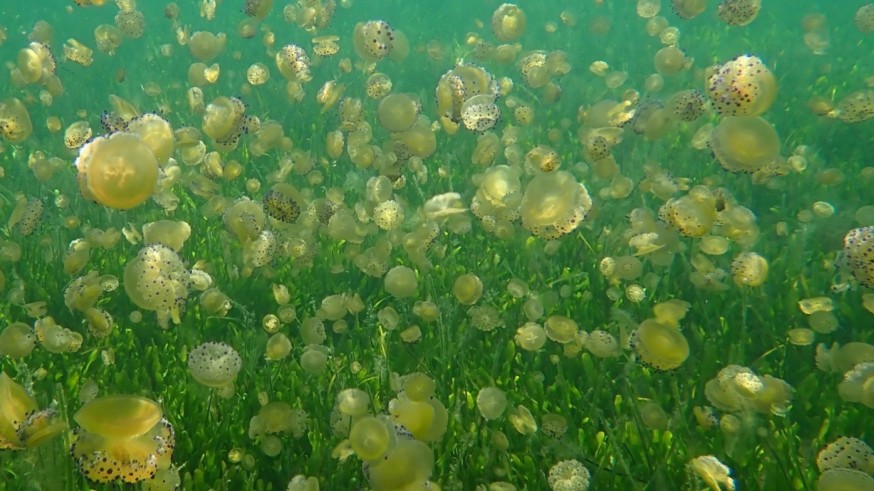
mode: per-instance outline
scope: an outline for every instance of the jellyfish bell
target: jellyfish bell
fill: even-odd
[[[98,137],[80,148],[75,164],[78,171],[77,179],[83,196],[109,208],[130,209],[141,205],[154,193],[158,178],[158,162],[148,145],[137,134],[122,132],[105,137]]]
[[[161,167],[167,164],[174,151],[175,143],[175,138],[173,129],[169,123],[162,117],[154,113],[147,113],[135,118],[128,123],[127,130],[140,136],[142,140],[151,150]]]
[[[410,129],[416,121],[422,106],[412,96],[405,94],[391,94],[381,99],[377,112],[377,117],[380,123],[388,130],[392,132],[402,132]]]
[[[827,116],[835,117],[845,123],[856,123],[865,121],[874,118],[874,90],[861,90],[850,93],[839,101],[833,111],[827,112]]]
[[[714,109],[720,114],[726,116],[758,116],[768,110],[775,100],[777,92],[777,80],[761,59],[756,56],[745,54],[716,67],[712,74],[707,78],[707,94],[713,104]]]
[[[219,342],[206,342],[194,348],[188,355],[188,366],[190,374],[198,383],[211,388],[221,388],[232,385],[242,365],[242,361],[236,350],[227,344]]]
[[[781,142],[775,128],[765,120],[757,116],[730,116],[722,119],[710,135],[709,145],[715,156],[724,169],[732,172],[754,173],[779,157]]]
[[[745,26],[751,23],[757,16],[761,8],[761,0],[723,0],[717,8],[717,14],[720,19],[730,26]]]
[[[355,26],[353,34],[353,44],[356,54],[364,60],[370,62],[378,61],[384,58],[390,54],[394,47],[394,30],[387,22],[380,20],[372,20],[365,22],[360,22]]]
[[[631,345],[642,361],[656,370],[665,371],[678,368],[689,356],[689,345],[685,337],[679,329],[653,319],[647,319],[639,325],[632,335],[631,340]]]
[[[312,39],[313,47],[313,52],[318,56],[322,58],[330,57],[336,55],[340,50],[340,46],[338,43],[341,37],[334,35],[326,35],[322,36],[318,36]]]
[[[657,51],[654,57],[654,63],[656,70],[660,75],[667,76],[673,76],[688,68],[690,64],[690,61],[682,50],[675,46],[667,46]]]
[[[12,143],[19,143],[27,139],[33,133],[33,127],[31,119],[26,107],[19,99],[13,98],[8,98],[0,102],[0,134],[8,141]]]

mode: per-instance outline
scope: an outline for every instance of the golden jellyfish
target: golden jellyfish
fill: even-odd
[[[706,110],[706,101],[702,92],[695,89],[689,89],[674,93],[665,104],[665,108],[669,110],[679,121],[690,122],[694,121],[703,115]]]
[[[365,91],[368,97],[379,100],[387,96],[391,92],[392,86],[392,81],[387,75],[378,72],[371,75],[365,83]]]
[[[32,134],[33,130],[31,119],[26,107],[19,99],[13,98],[8,98],[0,102],[0,134],[8,141],[12,143],[19,143],[25,140]]]
[[[453,285],[452,291],[457,301],[463,305],[473,305],[479,300],[483,292],[483,284],[479,277],[472,273],[467,273],[457,277]]]
[[[874,118],[874,90],[861,90],[850,93],[839,101],[834,110],[828,114],[836,116],[840,120],[846,123],[856,123],[865,121]]]
[[[846,263],[860,284],[870,288],[874,288],[874,226],[867,226],[853,229],[846,233],[843,240],[843,253],[846,259]]]
[[[0,450],[32,448],[40,445],[58,435],[66,429],[66,425],[58,416],[57,412],[53,409],[39,410],[35,401],[21,386],[14,381],[4,372],[0,372]]]
[[[181,251],[184,244],[191,234],[191,227],[187,222],[183,221],[161,220],[145,224],[142,229],[143,235],[143,240],[145,244],[159,243],[171,248],[177,252]]]
[[[413,126],[409,130],[399,133],[392,133],[392,143],[395,145],[393,151],[397,157],[406,151],[418,158],[425,159],[429,157],[436,151],[437,145],[436,137],[435,133],[432,129],[430,120],[424,115],[420,115]],[[408,160],[399,158],[400,162]]]
[[[684,19],[691,19],[700,15],[707,7],[707,0],[671,0],[671,6],[676,14]]]
[[[737,57],[723,64],[716,66],[714,71],[707,79],[707,93],[716,111],[723,116],[757,116],[765,112],[774,102],[777,92],[777,80],[761,59],[753,55],[746,54]]]
[[[690,61],[682,50],[675,46],[666,46],[655,53],[653,61],[656,71],[663,76],[673,76],[690,67]]]
[[[251,65],[247,70],[246,74],[247,80],[251,85],[256,86],[265,84],[270,79],[270,73],[268,67],[264,64],[259,62]]]
[[[92,130],[87,121],[81,121],[81,120],[73,123],[65,129],[64,142],[66,147],[70,149],[77,149],[84,145],[93,135]]]
[[[123,282],[126,293],[133,303],[142,309],[156,311],[159,322],[163,328],[167,328],[169,319],[178,325],[184,312],[191,282],[190,272],[186,270],[178,254],[172,249],[164,245],[156,243],[147,245],[139,251],[136,257],[125,264]]]
[[[730,478],[731,469],[718,460],[714,455],[705,455],[694,458],[687,464],[687,468],[696,475],[713,491],[720,491],[724,488],[728,491],[736,489],[734,479]]]
[[[638,16],[642,18],[649,19],[655,17],[659,12],[661,8],[661,0],[638,0],[636,6],[636,12]]]
[[[303,48],[293,44],[289,44],[282,47],[275,55],[275,63],[280,72],[287,81],[308,82],[313,78],[310,72],[310,60]]]
[[[140,38],[143,34],[145,30],[145,17],[142,12],[135,10],[131,10],[129,11],[119,11],[115,18],[115,23],[118,29],[126,36],[130,38]]]
[[[690,352],[688,342],[678,327],[671,326],[653,319],[647,319],[641,323],[632,334],[630,342],[632,347],[643,363],[659,371],[664,371],[676,369],[688,358]]]
[[[124,38],[123,34],[116,26],[108,24],[102,24],[95,27],[94,34],[95,42],[98,50],[109,55],[114,55],[116,50],[121,44]]]
[[[527,185],[520,205],[520,212],[523,226],[533,234],[546,238],[556,238],[571,232],[578,227],[588,214],[592,206],[592,202],[587,190],[583,184],[578,182],[570,173],[560,170],[535,176]]]
[[[862,6],[858,9],[854,17],[855,24],[858,30],[863,33],[870,33],[874,32],[874,3],[870,3]]]
[[[273,5],[273,0],[245,0],[244,5],[242,10],[244,14],[257,20],[262,20],[267,17]]]
[[[236,147],[242,135],[248,131],[249,119],[245,114],[246,106],[240,99],[231,97],[219,96],[206,106],[202,122],[203,132],[213,139],[219,151],[230,151]]]
[[[753,252],[743,252],[734,258],[731,267],[732,276],[736,284],[740,286],[749,286],[754,287],[761,286],[767,278],[768,272],[768,263],[766,259],[758,254]]]
[[[188,48],[190,53],[198,60],[204,62],[209,62],[218,56],[225,49],[227,42],[227,37],[223,32],[217,35],[207,31],[197,31],[191,35],[188,41]]]
[[[380,460],[366,464],[365,471],[370,486],[373,491],[386,491],[406,489],[429,489],[433,486],[426,483],[433,471],[434,463],[434,454],[430,447],[421,441],[413,439],[403,439],[399,438],[396,445]]]
[[[582,463],[575,459],[558,461],[549,470],[547,478],[551,490],[556,491],[588,491],[590,484],[591,476],[589,471]]]
[[[78,172],[77,178],[82,195],[106,207],[125,210],[139,206],[151,196],[155,190],[159,174],[158,162],[150,147],[138,134],[119,132],[106,137],[98,137],[80,148],[75,164]]]
[[[268,216],[283,223],[292,223],[296,222],[301,213],[301,206],[305,203],[303,195],[292,185],[285,183],[278,183],[265,193],[263,201],[265,210]]]
[[[21,322],[16,322],[10,324],[0,332],[0,354],[15,359],[25,357],[31,353],[34,348],[36,341],[34,333],[30,326]]]
[[[313,47],[313,51],[318,57],[323,58],[334,56],[340,51],[340,46],[337,42],[340,40],[339,36],[333,35],[326,35],[322,36],[318,36],[312,39]]]
[[[503,390],[496,387],[486,387],[479,390],[476,400],[476,404],[480,413],[485,419],[490,420],[498,419],[504,412],[507,406],[507,397]]]
[[[389,199],[376,206],[373,211],[373,220],[381,230],[394,230],[400,227],[403,222],[405,217],[403,207],[397,201]]]
[[[93,51],[83,44],[73,38],[67,40],[63,47],[65,60],[69,60],[84,66],[90,66],[93,62]]]
[[[523,10],[514,4],[504,3],[498,7],[492,15],[491,24],[492,30],[498,40],[504,42],[513,41],[521,37],[525,30],[527,22],[527,18]]]
[[[469,130],[478,133],[482,133],[491,129],[496,125],[501,115],[501,109],[494,103],[495,98],[489,95],[481,94],[467,99],[462,106],[460,114],[465,127]]]
[[[730,116],[722,119],[711,134],[709,144],[714,155],[723,168],[731,172],[753,173],[759,170],[779,157],[781,141],[775,128],[765,120],[756,116]]]
[[[139,135],[141,139],[152,152],[160,166],[167,164],[174,151],[175,145],[175,137],[173,129],[169,123],[162,117],[154,113],[147,113],[132,119],[127,126],[127,131]]]
[[[443,75],[438,82],[436,90],[437,107],[441,125],[450,133],[454,134],[462,122],[461,115],[463,104],[469,99],[480,94],[497,97],[499,90],[498,84],[492,75],[484,69],[474,65],[460,64]]]
[[[717,198],[711,190],[704,186],[695,186],[687,195],[674,199],[670,199],[659,209],[659,217],[672,226],[683,235],[690,237],[702,237],[710,232],[717,218]]]
[[[356,52],[359,56],[366,61],[373,62],[381,60],[387,56],[392,52],[394,45],[394,30],[387,22],[380,20],[371,20],[373,21],[361,22],[355,25],[353,36],[353,45]]]
[[[717,15],[727,24],[733,26],[745,26],[751,23],[757,16],[761,8],[761,0],[724,0],[717,6]]]
[[[369,462],[375,462],[382,458],[396,443],[396,438],[392,423],[380,417],[368,416],[364,416],[353,424],[349,434],[350,443],[354,452],[362,461]]]
[[[391,132],[401,132],[409,130],[415,123],[419,115],[421,108],[421,104],[411,96],[407,94],[390,94],[381,100],[377,112],[377,117],[381,125]]]
[[[70,452],[84,476],[93,482],[104,483],[120,480],[127,483],[135,483],[152,479],[160,469],[169,469],[175,442],[175,434],[171,425],[163,416],[163,412],[157,403],[147,398],[131,395],[111,395],[95,398],[81,407],[74,417],[80,428],[74,431]]]
[[[416,273],[410,268],[403,266],[396,266],[387,272],[384,278],[384,284],[386,292],[397,298],[404,298],[416,296],[418,283]]]

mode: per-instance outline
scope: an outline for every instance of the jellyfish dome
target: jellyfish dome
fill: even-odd
[[[722,115],[729,116],[757,116],[765,112],[774,102],[777,92],[777,83],[775,77],[759,57],[751,55],[742,55],[716,67],[715,71],[707,78],[707,92],[716,111]]]
[[[153,194],[157,183],[159,171],[158,161],[149,146],[137,134],[120,132],[107,137],[99,137],[81,147],[75,166],[78,170],[78,179],[80,190],[84,196],[110,208],[129,209],[139,206]]]

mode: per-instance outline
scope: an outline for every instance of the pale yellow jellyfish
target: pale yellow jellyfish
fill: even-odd
[[[522,36],[525,30],[527,22],[527,18],[523,10],[514,4],[504,3],[494,11],[491,21],[492,30],[498,40],[506,42],[515,40]]]
[[[723,0],[717,8],[717,15],[727,24],[733,26],[745,26],[752,22],[757,16],[761,8],[761,0]]]
[[[387,22],[380,20],[374,20],[356,24],[353,35],[353,45],[356,52],[361,58],[367,61],[377,61],[383,59],[391,53],[394,47],[394,30]]]
[[[137,134],[119,132],[107,137],[98,137],[81,148],[75,163],[78,171],[78,183],[83,196],[110,208],[129,209],[140,205],[152,195],[156,187],[158,175],[158,161],[149,147]]]
[[[225,343],[217,342],[208,342],[195,347],[188,355],[188,365],[189,371],[194,379],[203,385],[213,388],[221,388],[232,385],[242,365],[242,361],[237,351]]]
[[[844,245],[843,251],[846,257],[847,264],[853,273],[855,277],[862,285],[874,288],[874,226],[870,226],[852,229],[845,236],[843,241]]]
[[[781,144],[779,136],[773,126],[760,117],[740,116],[735,117],[731,116],[723,119],[716,127],[711,134],[709,144],[712,151],[722,167],[731,172],[753,173],[759,170],[779,157]]]
[[[643,363],[657,370],[664,371],[678,368],[688,357],[690,352],[688,342],[685,337],[679,329],[659,322],[653,319],[647,319],[639,325],[632,335],[631,340],[631,345]]]

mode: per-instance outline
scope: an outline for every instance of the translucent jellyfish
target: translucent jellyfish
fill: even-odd
[[[63,47],[65,60],[69,60],[84,66],[90,66],[93,61],[93,51],[83,44],[73,38],[67,40]]]
[[[264,228],[266,220],[265,211],[261,204],[246,197],[242,197],[237,200],[223,213],[222,218],[226,227],[234,236],[243,241],[252,240],[258,237]],[[285,217],[287,215],[279,215]]]
[[[548,474],[548,481],[550,488],[554,491],[585,491],[589,488],[591,475],[589,471],[582,463],[574,459],[557,462],[551,467]]]
[[[371,75],[367,80],[365,84],[365,91],[368,97],[379,100],[387,96],[391,91],[393,85],[391,79],[385,74],[377,72]]]
[[[159,243],[171,248],[177,252],[181,251],[184,244],[191,235],[191,227],[187,222],[183,221],[161,220],[145,224],[142,229],[144,243],[148,244],[155,243]]]
[[[373,491],[385,491],[408,488],[416,489],[412,486],[424,486],[433,471],[434,463],[434,454],[428,445],[418,440],[399,439],[396,445],[381,460],[368,464],[365,468],[365,473],[368,477],[368,481]]]
[[[483,284],[479,277],[471,273],[466,273],[455,279],[452,290],[457,301],[463,305],[473,305],[479,300],[483,292]]]
[[[688,89],[676,93],[671,96],[666,103],[665,106],[676,118],[682,121],[689,122],[695,121],[705,113],[706,109],[706,102],[704,96],[701,91],[694,89]]]
[[[494,97],[489,95],[481,94],[468,98],[462,106],[460,116],[466,128],[471,131],[478,133],[482,133],[491,129],[496,125],[501,116],[501,110],[495,103]]]
[[[860,32],[866,33],[870,33],[874,32],[874,3],[870,3],[862,6],[858,9],[854,17],[854,21],[857,28]]]
[[[591,200],[585,187],[570,174],[562,170],[536,176],[528,183],[520,205],[520,212],[523,226],[535,235],[551,238],[557,237],[571,232],[586,218],[592,206]]]
[[[378,417],[369,416],[365,416],[355,422],[351,429],[349,436],[350,443],[357,456],[363,461],[368,462],[379,461],[396,443],[396,438],[390,422]]]
[[[761,0],[723,0],[719,5],[717,9],[718,16],[727,24],[733,26],[745,26],[751,23],[757,16],[761,8]]]
[[[47,351],[54,353],[76,352],[80,349],[83,341],[82,335],[77,332],[71,330],[57,324],[52,317],[43,317],[34,322],[34,331],[38,340]]]
[[[388,271],[384,279],[384,283],[386,292],[398,298],[414,297],[417,292],[417,278],[415,272],[410,268],[403,266],[396,266]]]
[[[691,60],[687,58],[684,52],[676,46],[668,46],[658,50],[654,56],[654,63],[656,71],[663,76],[673,76],[690,67]]]
[[[192,349],[188,356],[188,369],[194,379],[203,385],[213,388],[223,388],[233,384],[242,365],[242,361],[238,353],[229,345],[219,342],[206,342]]]
[[[154,113],[147,113],[130,120],[127,124],[127,131],[139,135],[142,140],[149,148],[157,160],[159,166],[163,166],[167,164],[174,151],[175,145],[175,137],[173,129],[169,123],[162,117]]]
[[[100,204],[111,208],[128,209],[138,206],[147,200],[155,190],[158,176],[158,163],[150,148],[137,134],[119,132],[107,137],[98,137],[81,148],[75,163],[78,171],[78,183],[83,196],[96,201]]]
[[[43,421],[48,419],[55,420],[52,414],[44,412],[38,412],[36,401],[25,391],[23,387],[15,382],[4,372],[0,372],[0,450],[9,449],[20,449],[37,445],[49,437],[57,435],[64,427],[58,429],[57,426],[47,434],[42,435],[36,434],[48,426],[45,422],[53,425],[54,421]]]
[[[697,186],[686,195],[679,198],[669,200],[659,209],[659,217],[674,227],[677,231],[686,236],[693,237],[702,237],[710,232],[717,218],[717,200],[715,195],[707,188],[703,186]]]
[[[125,267],[123,280],[125,291],[132,302],[142,309],[156,311],[160,325],[166,329],[169,319],[178,325],[185,310],[185,303],[189,294],[190,272],[186,270],[178,254],[171,248],[158,243],[146,245],[133,260],[128,261]]]
[[[647,319],[639,325],[632,335],[630,342],[632,347],[643,362],[657,370],[665,371],[678,368],[689,356],[689,345],[685,337],[679,329],[652,319]]]
[[[514,337],[514,341],[518,346],[527,351],[538,351],[545,345],[547,338],[546,333],[542,326],[533,322],[529,322],[518,328]]]
[[[752,55],[742,55],[721,65],[716,66],[714,72],[707,78],[707,93],[716,111],[720,114],[726,116],[756,116],[765,112],[774,102],[777,92],[777,83],[775,77],[761,59]]]
[[[88,122],[80,120],[73,123],[65,129],[64,140],[65,146],[70,149],[77,149],[84,145],[91,138],[93,134]]]
[[[353,45],[356,52],[360,57],[367,61],[378,61],[386,57],[393,51],[395,32],[387,22],[380,20],[373,20],[356,24],[353,35]]]
[[[856,365],[849,371],[844,374],[844,379],[838,386],[838,392],[842,399],[849,402],[859,402],[870,408],[874,408],[874,362],[864,362]]]
[[[507,398],[505,392],[496,387],[486,387],[479,390],[476,400],[476,404],[480,413],[485,419],[490,420],[498,419],[503,413],[507,406]]]
[[[94,399],[82,406],[74,417],[80,428],[74,431],[70,453],[76,461],[81,472],[91,481],[103,483],[119,480],[128,483],[135,483],[153,478],[159,469],[168,469],[175,444],[175,434],[171,425],[164,418],[160,406],[150,399],[132,395],[111,395]]]
[[[19,99],[13,98],[8,98],[0,102],[0,134],[8,141],[12,143],[19,143],[27,139],[33,133],[33,128],[30,116],[25,105]]]
[[[145,17],[143,13],[137,10],[131,10],[129,11],[119,11],[115,17],[115,23],[118,29],[126,36],[130,38],[138,38],[142,36],[145,31]]]
[[[504,3],[497,8],[493,14],[491,21],[492,30],[499,41],[506,42],[515,40],[522,36],[525,30],[527,22],[526,16],[523,10],[514,4]]]
[[[270,73],[268,67],[264,64],[259,62],[251,65],[247,70],[246,74],[247,80],[251,85],[256,86],[265,84],[270,79]]]
[[[861,90],[849,94],[840,100],[837,104],[834,110],[830,115],[833,115],[845,123],[856,123],[866,121],[874,117],[874,91],[870,90]]]
[[[114,55],[117,49],[123,41],[124,35],[116,26],[108,24],[99,24],[94,30],[94,36],[97,49],[102,52],[110,55]]]
[[[36,338],[33,331],[30,326],[21,322],[11,323],[0,332],[0,354],[7,356],[14,359],[25,357],[31,353],[36,343]]]
[[[392,132],[402,132],[410,129],[416,121],[420,112],[421,106],[414,98],[406,94],[390,94],[381,100],[377,112],[377,116],[380,123],[388,130]]]
[[[723,168],[731,172],[753,173],[759,170],[779,157],[781,142],[775,128],[765,120],[759,117],[742,116],[734,117],[730,116],[722,119],[711,134],[709,144],[713,153]]]
[[[874,288],[874,226],[869,226],[852,229],[845,236],[843,241],[844,245],[843,252],[847,260],[847,264],[853,273],[855,277],[861,284],[870,288]]]

